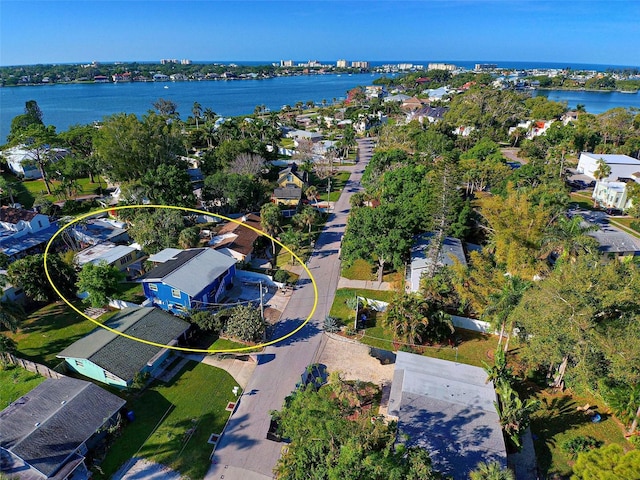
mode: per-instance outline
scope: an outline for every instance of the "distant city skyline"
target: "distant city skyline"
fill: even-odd
[[[118,1],[0,0],[0,66],[13,65],[129,61],[159,61],[163,59],[190,59],[194,61],[254,61],[277,62],[284,60],[356,61],[411,60],[556,62],[640,66],[640,0],[578,1],[437,0],[429,1],[269,1]]]

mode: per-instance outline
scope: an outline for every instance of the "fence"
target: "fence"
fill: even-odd
[[[126,301],[117,299],[111,299],[108,304],[111,307],[119,309],[130,308],[137,308],[141,306],[141,305]]]
[[[41,375],[48,378],[59,379],[66,376],[43,365],[17,357],[9,353],[4,352],[0,354],[0,358],[4,362],[19,366],[27,370]]]
[[[453,326],[468,330],[491,334],[499,334],[499,332],[492,331],[491,327],[489,322],[479,320],[466,317],[451,315]]]

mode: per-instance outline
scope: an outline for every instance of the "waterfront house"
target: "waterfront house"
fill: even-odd
[[[410,266],[407,273],[407,279],[410,292],[419,292],[422,275],[432,266],[432,260],[429,256],[429,249],[433,233],[426,233],[421,235],[416,236],[410,254]],[[445,237],[437,253],[436,269],[448,266],[452,266],[456,261],[466,266],[466,259],[462,243],[459,239],[451,237]]]
[[[260,217],[254,214],[248,214],[239,219],[241,223],[229,222],[223,226],[211,240],[208,244],[213,248],[236,259],[236,261],[249,263],[251,261],[255,243],[260,234],[248,226],[262,232],[263,230],[261,223]]]
[[[0,413],[0,472],[8,478],[19,480],[42,480],[85,479],[91,476],[85,464],[87,453],[107,434],[106,429],[116,423],[119,413],[125,404],[124,400],[92,383],[68,377],[57,379],[48,379],[12,403]]]
[[[57,358],[64,359],[68,368],[87,377],[106,384],[122,388],[129,387],[138,374],[154,374],[162,370],[164,362],[170,354],[170,349],[145,343],[120,335],[101,327],[98,327],[84,337],[75,342],[58,354]],[[105,322],[105,326],[129,336],[162,345],[174,346],[184,339],[191,324],[175,316],[156,308],[138,307],[136,308],[125,308]]]
[[[200,308],[204,304],[219,303],[227,290],[231,288],[235,271],[236,259],[210,248],[195,248],[186,250],[166,249],[150,257],[149,260],[158,264],[142,278],[144,295],[156,306],[170,312],[183,315],[191,310]]]
[[[60,148],[54,148],[30,149],[25,144],[3,150],[0,154],[6,161],[9,168],[16,176],[26,179],[38,179],[43,177],[37,164],[37,158],[45,156],[51,161],[54,162],[63,158],[69,154],[68,150]]]
[[[399,438],[406,438],[406,446],[423,448],[429,452],[436,469],[456,479],[468,478],[469,472],[475,469],[479,462],[497,462],[505,468],[507,461],[506,448],[498,414],[494,405],[497,399],[492,382],[488,382],[486,373],[482,368],[444,360],[398,351],[396,357],[387,413],[398,422]]]

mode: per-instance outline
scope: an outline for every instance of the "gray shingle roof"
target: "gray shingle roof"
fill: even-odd
[[[142,343],[111,332],[103,328],[99,327],[83,338],[74,343],[58,354],[57,358],[73,358],[86,359],[125,381],[131,380],[162,348]],[[126,308],[117,314],[104,324],[109,327],[134,337],[164,345],[168,344],[183,334],[189,327],[188,323],[170,314],[155,308]]]
[[[64,377],[56,380],[50,378],[0,412],[0,446],[8,450],[47,477],[54,475],[67,461],[76,449],[87,440],[127,402],[89,382],[71,378]]]
[[[409,436],[407,443],[426,449],[430,454],[437,469],[457,479],[468,478],[468,474],[481,461],[496,461],[506,466],[506,450],[497,413],[493,404],[496,398],[492,382],[485,384],[486,374],[482,368],[403,352],[397,352],[393,381],[389,401],[389,414],[398,417],[398,426],[401,433]]]
[[[210,285],[236,263],[235,259],[209,248],[187,250],[179,254],[175,260],[169,260],[149,272],[144,278],[144,282],[160,281],[187,294],[191,297],[195,297]]]

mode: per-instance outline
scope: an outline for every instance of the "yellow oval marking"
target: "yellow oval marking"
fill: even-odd
[[[44,253],[44,268],[46,277],[56,293],[70,308],[83,317],[89,320],[98,326],[113,333],[135,341],[162,348],[186,352],[195,353],[240,352],[272,345],[292,336],[299,331],[308,323],[315,312],[318,302],[318,291],[316,282],[310,271],[301,259],[292,251],[278,240],[251,226],[230,218],[220,215],[195,209],[174,206],[158,205],[130,205],[126,206],[119,206],[93,211],[78,217],[57,230],[46,246]],[[254,231],[272,240],[291,254],[302,266],[311,280],[314,292],[314,302],[311,311],[302,324],[292,331],[279,338],[253,346],[231,349],[212,350],[208,349],[198,349],[166,345],[141,339],[118,331],[104,325],[89,317],[77,308],[60,292],[51,278],[47,263],[47,259],[50,248],[54,241],[65,229],[82,220],[102,213],[114,211],[140,208],[158,208],[185,211],[212,216],[241,225]]]

